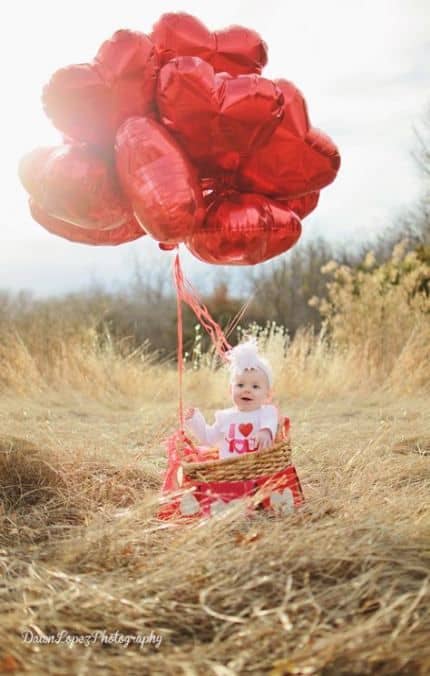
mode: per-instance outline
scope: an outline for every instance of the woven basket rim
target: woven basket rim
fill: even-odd
[[[245,465],[263,460],[267,457],[272,457],[278,451],[283,450],[286,446],[291,452],[291,444],[289,439],[284,439],[275,443],[269,448],[262,451],[255,451],[237,456],[216,460],[196,462],[187,462],[185,458],[181,460],[181,464],[185,470],[197,470],[201,469],[208,470],[211,468],[223,468],[236,466],[240,466],[240,464],[245,464]]]

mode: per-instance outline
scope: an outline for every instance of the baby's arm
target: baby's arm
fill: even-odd
[[[198,409],[187,409],[185,416],[185,421],[188,428],[198,439],[201,443],[209,445],[213,444],[220,438],[221,434],[218,418],[216,417],[215,423],[211,426],[207,424],[203,415]]]
[[[267,405],[262,408],[261,426],[259,431],[256,436],[257,446],[257,450],[262,450],[271,446],[276,435],[278,424],[278,411],[276,407],[272,405]]]

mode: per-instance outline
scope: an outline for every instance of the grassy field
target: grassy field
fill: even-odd
[[[127,341],[114,339],[100,317],[86,319],[71,301],[15,312],[13,304],[0,317],[0,673],[75,675],[213,674],[217,676],[244,674],[347,676],[363,674],[426,676],[430,673],[430,319],[429,266],[418,252],[407,252],[396,246],[390,260],[378,266],[369,253],[357,269],[330,262],[327,298],[312,300],[325,320],[320,334],[299,330],[290,342],[283,329],[272,324],[256,332],[275,372],[275,395],[281,409],[292,421],[293,458],[305,492],[306,504],[293,515],[281,517],[260,513],[248,520],[240,507],[189,525],[156,520],[160,486],[166,465],[164,441],[177,427],[177,375],[174,364],[161,361],[144,346],[132,350]],[[227,377],[200,349],[198,340],[186,366],[184,404],[199,406],[209,419],[214,409],[228,406]]]
[[[430,393],[407,383],[407,371],[379,382],[353,366],[355,356],[342,355],[337,361],[298,344],[278,372],[277,399],[292,421],[294,459],[306,495],[306,506],[296,514],[284,517],[257,516],[250,521],[237,509],[188,526],[156,521],[158,493],[165,465],[163,439],[176,428],[176,375],[174,367],[99,355],[79,359],[70,345],[63,366],[43,371],[30,354],[16,343],[15,377],[9,359],[0,399],[0,465],[1,673],[56,674],[259,674],[336,675],[347,674],[425,675],[430,673]],[[200,406],[207,414],[226,403],[225,375],[202,369],[185,373],[186,401]]]

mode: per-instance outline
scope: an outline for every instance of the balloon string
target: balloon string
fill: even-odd
[[[177,299],[177,337],[178,359],[178,372],[179,404],[178,408],[180,431],[184,432],[183,389],[183,324],[182,301],[186,303],[192,310],[210,337],[215,349],[216,353],[223,361],[227,361],[226,352],[232,348],[228,342],[221,328],[212,317],[206,307],[199,299],[197,293],[189,282],[184,277],[178,252],[173,260],[173,275],[176,289]]]
[[[174,269],[176,287],[179,298],[185,302],[192,310],[210,337],[217,354],[223,361],[227,361],[226,352],[230,350],[231,346],[228,342],[221,328],[215,321],[210,314],[207,308],[199,299],[197,293],[190,283],[184,277],[180,263],[179,256],[177,253],[174,262]]]
[[[180,432],[184,434],[184,422],[183,399],[183,321],[182,306],[178,270],[180,267],[179,254],[176,254],[174,261],[174,278],[176,290],[177,314],[177,346],[178,368],[178,388],[179,392],[178,411]]]

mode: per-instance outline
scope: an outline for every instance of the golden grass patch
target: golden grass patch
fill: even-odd
[[[397,442],[429,438],[428,397],[400,397],[379,391],[328,398],[282,399],[281,406],[292,418],[294,459],[306,494],[306,506],[296,514],[281,518],[257,514],[249,521],[238,510],[186,526],[156,521],[156,508],[165,460],[162,440],[175,423],[175,404],[136,397],[115,409],[111,397],[94,403],[67,390],[47,393],[45,408],[40,400],[8,394],[1,407],[0,484],[2,495],[0,554],[2,621],[0,627],[0,668],[11,673],[202,674],[387,674],[427,674],[430,669],[430,591],[429,582],[430,560],[429,458],[425,454],[392,452]],[[213,391],[207,388],[208,405],[219,396],[216,381]]]

